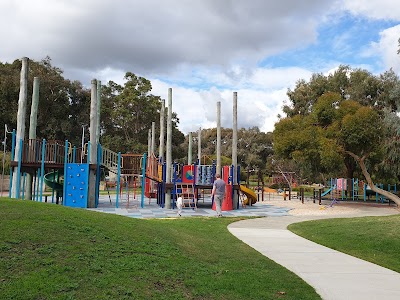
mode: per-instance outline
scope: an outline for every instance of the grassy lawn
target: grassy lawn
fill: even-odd
[[[226,226],[239,218],[136,219],[36,202],[16,200],[10,200],[3,198],[0,202],[0,299],[320,299],[313,289],[295,275],[257,252],[231,235]]]
[[[305,222],[293,224],[288,227],[292,232],[308,239],[331,248],[374,263],[393,270],[400,273],[400,215],[377,217],[369,217],[346,219],[331,219]]]

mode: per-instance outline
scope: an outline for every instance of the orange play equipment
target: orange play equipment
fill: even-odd
[[[244,202],[243,204],[248,205],[249,203],[249,199],[251,202],[251,204],[255,204],[257,202],[257,198],[256,193],[252,190],[243,185],[240,185],[240,191],[244,194],[245,194],[247,198]]]

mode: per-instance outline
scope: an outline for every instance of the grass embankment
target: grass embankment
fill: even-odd
[[[295,275],[266,258],[231,235],[227,229],[227,224],[239,219],[217,218],[148,219],[136,219],[36,202],[0,199],[0,299],[320,299],[313,289]]]
[[[305,222],[289,225],[288,229],[297,234],[308,239],[331,248],[396,271],[400,273],[400,215],[392,215],[394,216],[374,217],[369,217],[346,219],[331,219]]]

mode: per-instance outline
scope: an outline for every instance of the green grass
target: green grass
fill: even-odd
[[[240,219],[234,218],[134,219],[121,216],[28,201],[3,199],[0,202],[0,299],[320,299],[315,290],[295,275],[257,252],[231,235],[227,229],[227,224]]]
[[[392,215],[394,216],[374,217],[367,217],[347,219],[332,219],[313,221],[291,224],[288,229],[297,234],[308,239],[331,248],[371,262],[393,270],[400,273],[400,230],[400,215]]]

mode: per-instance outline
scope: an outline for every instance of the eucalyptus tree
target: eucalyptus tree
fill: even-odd
[[[387,156],[384,145],[386,140],[393,148],[393,131],[388,127],[388,123],[382,118],[382,114],[372,106],[366,106],[356,101],[342,99],[341,95],[336,93],[325,93],[315,102],[309,114],[304,116],[300,115],[284,118],[276,124],[274,134],[274,148],[276,156],[291,160],[297,163],[305,173],[315,177],[318,171],[323,173],[352,176],[354,172],[353,165],[356,161],[371,189],[400,204],[400,198],[393,194],[383,190],[374,185],[374,176],[371,176],[371,171],[375,173],[378,167]],[[399,160],[395,164],[399,168]],[[348,161],[348,156],[354,159]]]
[[[101,139],[102,144],[116,151],[136,153],[142,153],[147,151],[148,131],[152,126],[152,122],[156,123],[157,130],[156,134],[158,134],[161,106],[161,97],[151,94],[152,88],[151,82],[148,79],[138,76],[131,72],[127,72],[124,78],[126,83],[122,86],[110,80],[103,88],[102,114],[105,116],[101,124],[103,133]],[[182,152],[179,148],[179,146],[185,138],[178,128],[179,120],[175,112],[173,115],[173,128],[172,132],[173,136],[173,156],[181,156]]]
[[[37,137],[41,138],[61,140],[69,139],[72,142],[78,142],[80,138],[80,125],[84,123],[89,123],[88,107],[90,99],[90,94],[88,90],[84,88],[80,82],[76,81],[72,82],[64,77],[63,72],[60,68],[53,66],[50,56],[46,58],[40,61],[30,60],[29,66],[28,89],[28,107],[30,107],[32,93],[33,81],[33,77],[39,77],[40,81],[40,95],[38,111],[37,128]],[[19,81],[19,76],[21,68],[21,60],[16,60],[10,64],[4,64],[0,63],[0,104],[3,108],[0,113],[0,125],[3,129],[5,123],[11,128],[16,128],[16,118],[18,107]],[[27,124],[30,118],[26,116]]]

